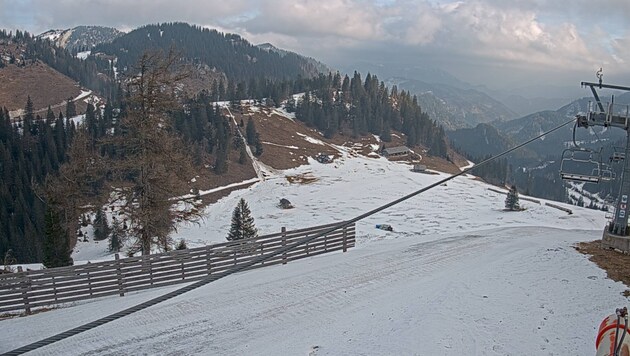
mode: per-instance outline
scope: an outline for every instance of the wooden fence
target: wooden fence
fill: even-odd
[[[526,197],[519,195],[519,199],[522,200],[531,202],[539,204],[541,204],[540,200],[535,199]],[[488,190],[504,195],[507,195],[507,192],[506,192],[491,188],[488,188]]]
[[[223,272],[281,248],[302,238],[323,232],[341,223],[337,223],[290,231],[282,227],[282,232],[251,239],[216,244],[203,247],[121,259],[116,255],[116,260],[73,266],[30,271],[21,271],[0,275],[0,313],[24,311],[28,314],[34,309],[57,304],[113,295],[123,296],[129,292],[199,280],[207,276]],[[251,269],[287,262],[329,252],[341,250],[344,252],[355,245],[355,223],[344,228],[336,230],[285,253],[273,257],[263,263],[254,265]]]

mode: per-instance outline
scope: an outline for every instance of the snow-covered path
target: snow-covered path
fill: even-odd
[[[518,227],[447,236],[426,243],[409,239],[385,240],[349,251],[231,276],[185,295],[43,349],[38,354],[134,355],[139,354],[209,354],[304,355],[310,352],[319,355],[360,354],[379,355],[472,355],[593,354],[596,329],[602,318],[626,301],[620,294],[626,287],[606,279],[604,273],[571,247],[572,242],[597,238],[600,231],[572,231],[541,227]],[[81,324],[169,290],[162,289],[122,298],[109,298],[0,323],[2,330],[0,353]]]

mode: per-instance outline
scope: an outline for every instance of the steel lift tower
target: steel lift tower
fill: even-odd
[[[630,91],[630,87],[606,84],[602,83],[601,69],[598,73],[599,83],[583,82],[580,84],[590,88],[595,99],[595,105],[590,105],[588,112],[583,115],[576,115],[577,127],[585,127],[600,126],[614,128],[619,128],[625,130],[627,138],[624,155],[617,153],[610,159],[619,161],[623,160],[623,168],[620,181],[619,194],[616,201],[616,207],[612,220],[608,225],[604,232],[603,244],[607,246],[607,241],[615,244],[614,245],[608,244],[608,247],[615,247],[626,251],[630,251],[630,238],[626,237],[630,234],[628,227],[628,218],[629,214],[628,203],[628,198],[630,195],[630,164],[627,158],[630,157],[630,108],[628,105],[620,106],[614,104],[614,96],[612,96],[610,103],[603,104],[597,92],[598,89],[610,89],[624,91]],[[586,181],[598,182],[605,170],[599,169]],[[571,175],[561,171],[561,176],[565,179],[572,179]],[[595,177],[597,179],[589,179]]]

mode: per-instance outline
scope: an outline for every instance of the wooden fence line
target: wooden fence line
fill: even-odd
[[[114,260],[90,263],[84,265],[45,269],[34,271],[24,271],[18,266],[18,272],[0,275],[0,313],[24,311],[28,315],[35,308],[57,304],[113,295],[123,296],[130,292],[199,280],[213,274],[224,272],[263,255],[269,254],[306,236],[320,233],[342,223],[335,223],[303,229],[288,231],[283,227],[281,232],[250,239],[221,243],[195,248],[137,257],[121,258],[116,254]],[[273,257],[262,264],[254,265],[251,269],[279,264],[334,251],[345,251],[355,245],[355,223],[331,232],[295,249]]]
[[[558,205],[546,202],[545,205],[553,208],[567,212],[570,216],[572,214],[572,210],[568,208],[563,207]]]

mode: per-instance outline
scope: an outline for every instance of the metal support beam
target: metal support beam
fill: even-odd
[[[616,235],[624,236],[628,236],[628,197],[630,197],[630,167],[629,160],[624,160],[624,168],[622,172],[620,187],[620,191],[617,199],[615,213],[612,224],[609,225],[609,232]],[[630,131],[627,130],[627,139],[625,153],[626,156],[630,154]]]
[[[619,90],[630,91],[630,87],[624,86],[607,84],[599,83],[585,82],[581,82],[582,87],[583,86],[591,86],[591,87],[595,86],[601,89],[602,88]]]

